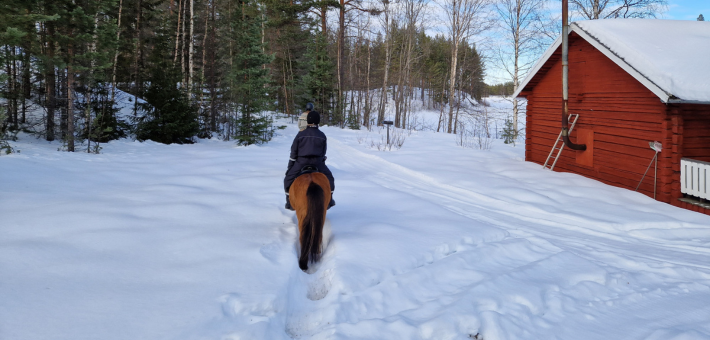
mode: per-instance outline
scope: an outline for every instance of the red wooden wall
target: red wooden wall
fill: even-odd
[[[682,118],[683,133],[681,134],[683,139],[681,145],[683,146],[682,151],[683,157],[690,158],[703,161],[710,162],[710,105],[693,105],[685,104],[678,106],[681,112]]]
[[[593,133],[592,164],[586,165],[578,161],[578,151],[565,149],[555,167],[556,171],[574,172],[612,185],[635,190],[654,154],[648,145],[649,141],[659,141],[669,148],[672,136],[668,135],[671,125],[667,106],[661,102],[659,98],[588,43],[574,33],[570,36],[569,75],[569,112],[579,114],[579,119],[571,136],[572,141],[577,141],[579,132]],[[532,90],[522,93],[527,96],[526,159],[543,165],[561,129],[561,63],[558,55],[548,60],[547,71],[541,70]],[[673,165],[671,152],[665,150],[658,162],[659,178],[657,184],[657,199],[670,203],[672,195]],[[638,190],[646,195],[653,196],[653,167]]]
[[[687,158],[704,161],[710,161],[710,105],[681,104],[681,105],[672,104],[668,106],[667,114],[669,131],[667,132],[669,143],[673,144],[670,154],[671,170],[672,175],[679,180],[671,182],[672,194],[670,203],[677,206],[696,211],[710,215],[710,209],[703,208],[699,206],[680,201],[674,198],[681,197],[680,188],[680,158]]]
[[[658,158],[658,179],[656,185],[656,196],[658,200],[710,215],[710,210],[679,201],[682,196],[680,189],[680,161],[683,157],[710,162],[710,105],[680,104],[663,104],[660,99],[613,62],[573,32],[570,36],[569,75],[569,112],[579,114],[579,119],[571,136],[572,141],[589,144],[589,150],[582,152],[565,149],[555,167],[556,171],[573,172],[608,184],[633,190],[637,187],[654,154],[648,143],[656,140],[663,144],[663,149]],[[530,82],[522,95],[527,97],[526,159],[543,165],[561,129],[561,66],[559,48]],[[638,191],[653,197],[653,169],[651,167]]]

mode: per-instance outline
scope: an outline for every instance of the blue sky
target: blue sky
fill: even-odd
[[[696,20],[700,13],[704,15],[706,21],[710,21],[710,0],[668,0],[668,11],[661,17],[666,19],[685,20]]]
[[[700,13],[704,15],[706,21],[710,24],[710,0],[667,0],[667,6],[664,11],[658,15],[658,19],[685,20],[696,20]],[[485,81],[490,84],[502,83],[509,79],[508,75],[492,63],[488,63],[486,72]],[[549,5],[552,12],[559,12],[561,8],[560,2],[554,2]],[[572,18],[572,20],[579,20],[579,18]]]

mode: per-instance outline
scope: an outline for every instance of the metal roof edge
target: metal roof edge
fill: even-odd
[[[691,104],[706,105],[710,105],[710,101],[696,100],[689,100],[679,99],[675,98],[677,99],[670,99],[665,103],[678,104]]]
[[[552,55],[555,51],[561,44],[561,34],[545,52],[540,58],[536,64],[529,71],[526,77],[519,85],[515,92],[513,94],[513,98],[518,97],[520,93],[527,85],[542,67]]]

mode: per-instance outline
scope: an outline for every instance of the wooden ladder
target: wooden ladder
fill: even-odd
[[[562,130],[558,136],[558,137],[543,166],[544,169],[554,170],[553,169],[557,162],[561,153],[564,148],[564,142],[562,138]],[[567,120],[571,121],[571,125],[569,129],[569,133],[570,135],[575,125],[579,115],[577,114],[570,114]],[[554,157],[555,150],[558,150],[556,155]],[[550,164],[550,159],[555,160]]]

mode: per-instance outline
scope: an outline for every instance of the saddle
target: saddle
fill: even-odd
[[[312,165],[307,165],[303,167],[302,167],[299,173],[299,176],[305,174],[317,172],[319,172],[318,168],[316,166]]]

